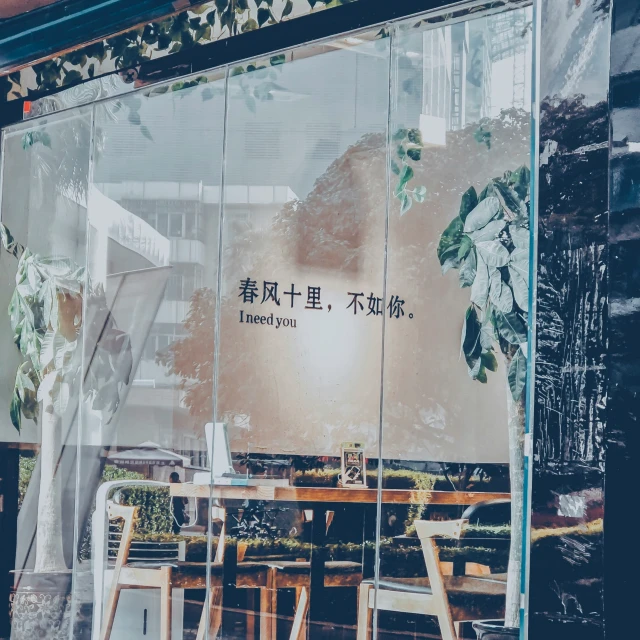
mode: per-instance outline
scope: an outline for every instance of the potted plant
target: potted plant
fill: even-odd
[[[470,305],[466,311],[462,334],[461,346],[470,378],[486,384],[488,372],[496,372],[499,366],[496,353],[500,354],[507,372],[508,435],[509,439],[511,507],[511,535],[504,623],[474,623],[478,637],[487,640],[502,637],[518,636],[520,612],[520,579],[522,564],[522,533],[524,525],[524,468],[525,390],[527,371],[527,323],[529,292],[529,197],[530,171],[524,166],[490,182],[479,195],[472,186],[464,193],[458,213],[442,234],[437,251],[443,274],[452,269],[458,270],[459,286],[470,290]]]
[[[129,337],[117,329],[108,309],[102,285],[93,286],[86,270],[65,257],[44,257],[33,253],[14,239],[7,227],[0,223],[0,235],[3,248],[17,260],[16,285],[9,306],[9,312],[14,341],[23,359],[17,369],[10,413],[12,423],[19,432],[23,418],[40,422],[41,444],[39,456],[40,479],[34,572],[22,572],[14,604],[13,639],[31,638],[44,632],[49,638],[68,637],[68,623],[70,573],[63,554],[60,475],[58,469],[61,452],[62,420],[70,418],[78,400],[82,378],[83,392],[90,408],[101,413],[103,419],[110,419],[118,406],[122,388],[128,384],[133,365]],[[91,352],[90,365],[83,367],[82,357],[83,343]],[[86,312],[98,321],[85,329],[83,319]],[[56,596],[36,598],[34,607],[33,592],[45,591]]]

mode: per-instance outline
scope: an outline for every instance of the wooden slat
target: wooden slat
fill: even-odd
[[[509,493],[434,491],[429,491],[394,489],[382,489],[382,503],[411,504],[469,505],[488,500],[505,500],[511,498]],[[360,489],[305,487],[273,487],[273,501],[291,502],[362,503],[377,503],[377,489]],[[196,485],[188,483],[176,483],[170,485],[170,495],[175,496],[182,496],[208,499],[208,497],[231,500],[262,499],[263,488],[256,486]]]
[[[290,636],[290,640],[303,640],[305,636],[306,625],[305,623],[308,611],[309,602],[307,588],[302,588],[296,607],[294,619]]]

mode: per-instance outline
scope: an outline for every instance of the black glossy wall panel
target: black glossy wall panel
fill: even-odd
[[[610,158],[610,270],[609,277],[610,299],[610,338],[605,527],[605,609],[606,631],[608,637],[631,637],[637,633],[632,614],[637,597],[637,585],[632,567],[638,562],[630,561],[630,542],[633,537],[630,515],[634,512],[632,495],[640,453],[638,430],[640,378],[640,341],[637,336],[640,329],[640,3],[636,0],[614,0],[612,17],[611,66],[611,134],[612,142]]]
[[[598,0],[541,0],[536,8],[540,11],[540,113],[538,211],[537,335],[533,427],[532,526],[533,541],[530,564],[529,637],[535,639],[602,638],[604,630],[603,545],[602,527],[607,416],[608,280],[608,181],[609,111],[608,107],[610,18],[609,2]]]

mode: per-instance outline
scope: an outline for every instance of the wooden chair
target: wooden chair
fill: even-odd
[[[107,505],[109,521],[122,519],[123,526],[110,590],[107,601],[99,640],[110,640],[121,589],[138,589],[151,588],[160,590],[161,610],[160,640],[171,640],[171,592],[173,588],[188,589],[206,589],[207,563],[179,562],[162,563],[152,562],[128,562],[133,534],[133,526],[139,507],[117,505],[111,502]],[[272,626],[271,620],[276,614],[271,608],[274,570],[264,563],[238,563],[237,587],[261,589],[261,638],[269,640]],[[204,640],[206,626],[209,625],[209,639],[215,638],[221,626],[224,546],[219,545],[215,561],[211,563],[209,600],[203,608],[196,640]]]
[[[270,565],[274,571],[272,578],[273,589],[271,607],[272,611],[277,611],[277,594],[280,589],[296,589],[296,606],[290,640],[302,640],[306,635],[306,621],[309,605],[309,591],[311,579],[311,566],[309,561],[289,561],[277,562],[270,561]],[[358,587],[362,581],[362,564],[348,561],[327,561],[325,565],[324,587]],[[272,616],[272,628],[270,632],[275,639],[276,629],[275,631],[276,617]]]
[[[373,580],[364,581],[360,586],[359,594],[357,640],[367,640],[370,627],[373,609],[435,616],[439,624],[442,640],[458,640],[454,622],[465,620],[495,618],[504,616],[504,599],[506,595],[506,576],[443,576],[436,537],[459,539],[465,520],[440,521],[418,521],[414,522],[420,541],[429,578],[389,579],[378,579],[377,590]],[[474,598],[472,611],[463,605],[451,605],[449,595]]]

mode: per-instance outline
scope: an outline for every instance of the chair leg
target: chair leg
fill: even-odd
[[[373,611],[369,606],[369,594],[374,585],[366,584],[361,584],[359,588],[358,599],[358,610],[357,633],[357,640],[366,640],[369,636],[369,631],[371,624]]]
[[[296,589],[296,611],[301,605],[301,599],[304,593],[308,600],[308,594],[305,587]],[[300,638],[306,638],[307,632],[307,621],[308,615],[305,615],[303,618],[302,625],[300,629]],[[308,612],[308,601],[306,606]]]
[[[306,624],[305,624],[308,611],[309,602],[307,589],[303,587],[300,591],[300,596],[297,605],[290,636],[290,640],[303,640],[306,635]]]
[[[277,570],[274,568],[269,568],[267,576],[267,582],[266,586],[260,589],[260,640],[275,640],[276,636],[277,620],[277,593],[275,580]]]
[[[114,622],[121,589],[120,585],[116,584],[110,592],[104,616],[102,628],[100,636],[100,640],[110,640],[112,630]]]
[[[222,618],[222,587],[210,587],[209,601],[204,604],[197,633],[196,640],[204,640],[207,624],[209,628],[209,640],[214,640],[218,634],[221,626]]]
[[[161,607],[160,636],[161,640],[171,640],[172,612],[172,588],[171,583],[172,575],[172,571],[171,567],[162,567],[160,570],[162,574],[161,583]]]
[[[255,598],[256,594],[256,589],[247,589],[247,605],[246,628],[246,640],[256,640],[256,627],[255,629],[256,617],[255,612],[256,602]]]

